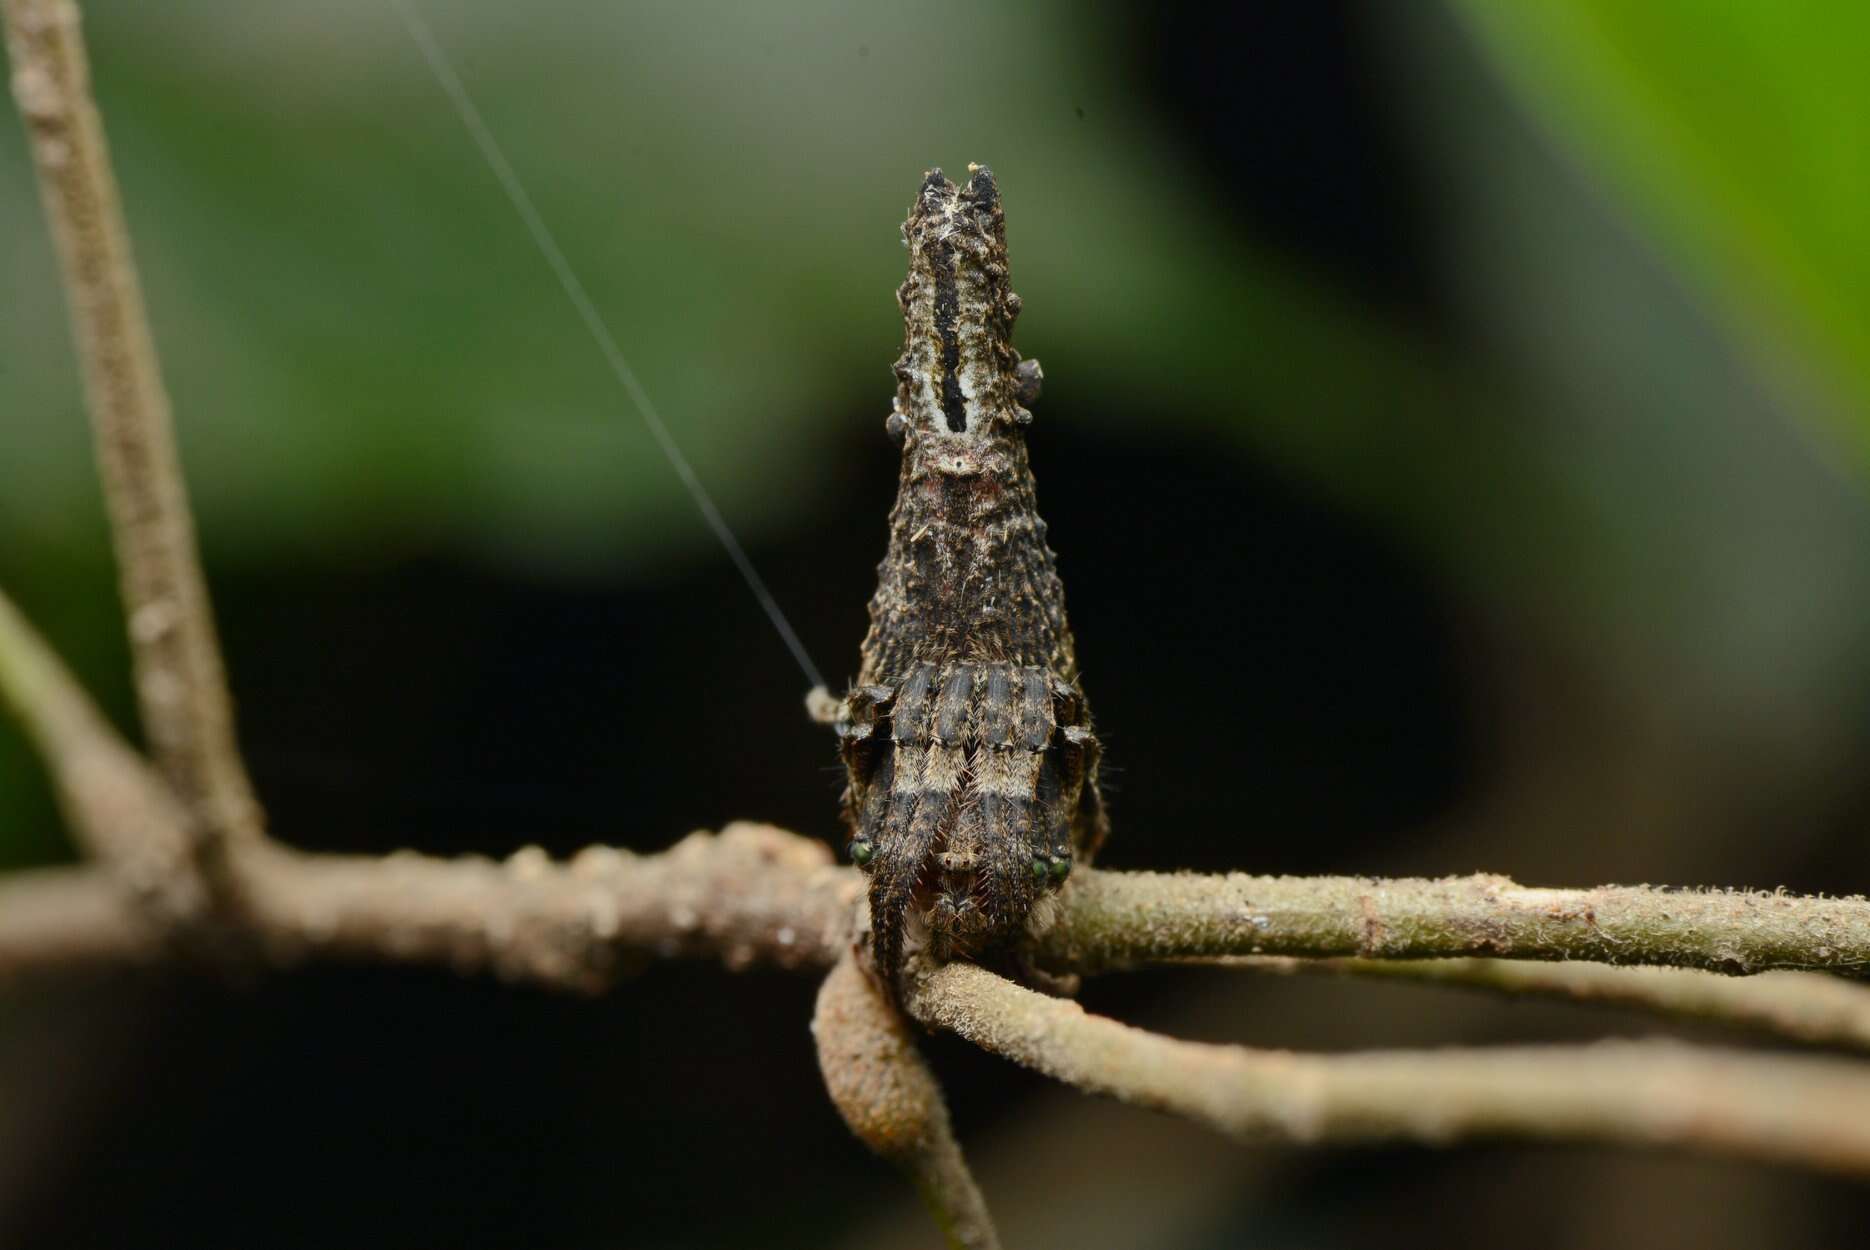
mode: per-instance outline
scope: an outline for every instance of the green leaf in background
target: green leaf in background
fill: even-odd
[[[1433,413],[1432,375],[1409,336],[1250,241],[1210,196],[1125,62],[1121,23],[1060,4],[876,10],[829,1],[780,6],[631,6],[569,0],[519,19],[507,3],[432,5],[435,29],[685,450],[738,529],[752,539],[819,506],[811,480],[838,428],[887,404],[901,325],[891,296],[903,268],[897,224],[925,166],[991,160],[1006,184],[1026,315],[1021,346],[1048,362],[1057,412],[1073,412],[1072,387],[1117,397],[1142,420],[1246,431],[1243,397],[1265,416],[1252,436],[1368,495],[1390,487],[1357,464],[1372,440],[1391,436],[1395,407]],[[95,0],[85,10],[97,82],[210,558],[246,561],[437,549],[586,574],[715,556],[710,539],[386,4],[348,0],[307,7]],[[16,124],[0,127],[0,243],[22,259],[0,319],[0,408],[43,417],[0,426],[0,522],[48,542],[95,538],[95,494],[56,286]]]
[[[1461,0],[1458,6],[1518,90],[1582,160],[1633,203],[1677,262],[1713,297],[1728,324],[1799,412],[1834,410],[1857,471],[1870,471],[1870,82],[1864,71],[1864,49],[1870,46],[1870,6],[1806,0],[1516,0]]]

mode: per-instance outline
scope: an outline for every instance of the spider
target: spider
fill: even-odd
[[[1036,361],[1021,361],[1009,339],[1021,302],[1009,287],[1003,210],[993,173],[977,164],[958,188],[936,168],[926,174],[902,230],[910,267],[897,296],[904,315],[904,348],[894,367],[899,386],[885,428],[902,446],[901,475],[857,680],[842,700],[821,699],[816,714],[835,727],[848,777],[843,803],[851,858],[868,876],[872,953],[877,970],[892,987],[906,954],[924,948],[936,960],[1014,955],[1023,934],[1042,927],[1074,864],[1087,863],[1108,830],[1097,779],[1100,752],[1082,689],[1060,581],[1037,507],[1024,437],[1043,376]]]

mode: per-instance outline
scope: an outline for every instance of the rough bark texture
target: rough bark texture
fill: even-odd
[[[848,953],[834,968],[819,992],[812,1024],[822,1074],[830,1096],[851,1131],[874,1152],[903,1170],[922,1194],[951,1246],[964,1250],[993,1250],[999,1243],[982,1196],[962,1156],[939,1085],[915,1046],[909,1024]]]
[[[1054,1078],[1140,1106],[1190,1117],[1246,1142],[1285,1141],[1309,1144],[1405,1141],[1441,1146],[1469,1139],[1533,1134],[1545,1139],[1673,1147],[1774,1161],[1861,1176],[1870,1174],[1870,1070],[1845,1061],[1748,1055],[1664,1042],[1606,1042],[1587,1045],[1374,1052],[1326,1056],[1193,1043],[1165,1038],[1087,1013],[1077,1004],[1031,991],[976,967],[957,962],[915,979],[905,1002],[915,1017]]]
[[[164,389],[100,117],[93,101],[77,6],[67,0],[4,0],[13,92],[26,125],[45,209],[55,239],[88,401],[119,572],[142,718],[154,758],[184,807],[210,889],[225,890],[215,871],[219,847],[228,839],[254,840],[261,834],[262,816],[238,752],[232,710]]]
[[[1505,958],[1697,967],[1733,975],[1776,969],[1824,968],[1858,974],[1870,965],[1870,901],[1761,892],[1606,886],[1590,889],[1535,889],[1491,873],[1438,879],[1312,878],[1087,872],[1062,896],[1058,923],[1039,940],[1042,961],[1081,973],[1175,958],[1270,954],[1401,959],[1480,955]]]

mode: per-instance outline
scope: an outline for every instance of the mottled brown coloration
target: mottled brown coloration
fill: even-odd
[[[857,683],[833,713],[850,782],[845,797],[853,858],[868,872],[874,958],[881,973],[892,980],[908,945],[925,942],[936,959],[1011,954],[1076,863],[1086,863],[1107,829],[1096,780],[1098,753],[1065,614],[1063,592],[1036,505],[1024,434],[1041,376],[1035,362],[1022,362],[1009,341],[1020,302],[1009,288],[1003,212],[992,173],[972,166],[968,183],[958,188],[935,169],[926,176],[902,232],[910,255],[909,274],[898,293],[905,324],[904,349],[894,369],[900,386],[886,427],[903,445],[901,478]]]

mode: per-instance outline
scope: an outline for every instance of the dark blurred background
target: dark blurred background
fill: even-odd
[[[1399,874],[1499,870],[1540,884],[1661,881],[1863,891],[1870,735],[1870,92],[1860,71],[1870,9],[1667,0],[1200,6],[494,3],[421,4],[671,425],[833,683],[852,673],[896,470],[883,430],[898,339],[899,222],[925,166],[991,162],[1004,188],[1024,350],[1047,366],[1032,454],[1112,766],[1112,866]],[[737,817],[835,836],[836,758],[800,705],[805,684],[620,393],[386,3],[89,2],[93,64],[176,410],[251,762],[277,834],[306,848],[561,853],[598,839],[647,850]],[[810,979],[658,964],[596,1002],[407,969],[323,968],[248,985],[161,975],[0,992],[0,1245],[497,1247],[928,1246],[936,1236],[905,1186],[850,1139],[820,1090],[808,1034]],[[1010,1245],[1109,1247],[1855,1245],[1870,1209],[1860,1189],[1763,1168],[1582,1150],[1244,1151],[1181,1124],[1068,1093],[951,1042],[929,1043]],[[0,579],[128,729],[133,723],[112,575],[62,302],[17,123],[0,135]],[[1655,1019],[1406,988],[1188,972],[1094,982],[1086,1004],[1185,1037],[1326,1049],[1656,1033]],[[0,725],[0,863],[70,856],[36,761]]]

